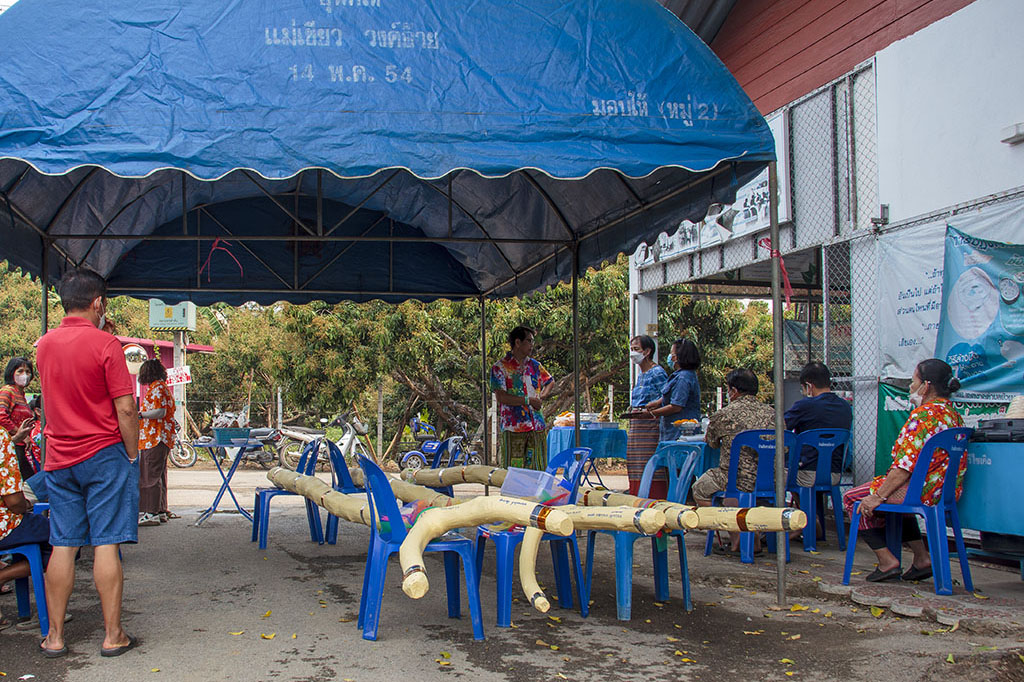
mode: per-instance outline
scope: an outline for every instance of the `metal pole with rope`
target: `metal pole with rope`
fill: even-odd
[[[783,314],[781,284],[781,259],[778,214],[778,182],[776,161],[769,164],[769,195],[771,254],[771,283],[773,323],[773,371],[775,422],[775,490],[778,506],[785,506],[785,467],[783,395],[784,368],[783,341]],[[786,533],[784,531],[776,533],[777,592],[777,602],[780,607],[786,604]]]

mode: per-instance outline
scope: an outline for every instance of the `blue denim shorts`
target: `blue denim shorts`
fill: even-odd
[[[47,472],[47,483],[51,505],[50,522],[50,541],[52,546],[78,547],[87,545],[96,546],[137,542],[139,497],[139,461],[130,462],[123,444],[119,443],[101,450],[91,457],[71,467]]]

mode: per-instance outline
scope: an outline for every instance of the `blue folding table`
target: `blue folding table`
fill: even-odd
[[[229,494],[238,512],[252,524],[253,516],[249,511],[242,507],[230,487],[231,480],[239,464],[243,459],[242,455],[251,448],[263,448],[263,442],[250,438],[244,445],[237,445],[227,446],[219,444],[215,441],[203,442],[194,442],[193,446],[197,448],[203,448],[211,451],[211,456],[221,476],[223,482],[214,499],[212,505],[201,513],[195,525],[198,526],[215,513],[225,492]],[[226,474],[221,464],[222,458],[215,456],[214,450],[223,450],[225,458],[229,456],[232,449],[236,450],[230,466]],[[230,510],[225,510],[225,513],[235,513]]]

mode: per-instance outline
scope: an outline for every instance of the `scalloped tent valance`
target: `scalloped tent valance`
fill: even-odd
[[[481,0],[251,0],[224,4],[190,0],[92,5],[68,0],[22,0],[0,17],[0,256],[30,272],[54,278],[69,264],[85,264],[108,278],[112,292],[200,303],[422,298],[520,295],[564,280],[653,238],[685,219],[700,219],[711,202],[723,202],[774,158],[774,144],[764,120],[717,58],[674,16],[652,0]]]

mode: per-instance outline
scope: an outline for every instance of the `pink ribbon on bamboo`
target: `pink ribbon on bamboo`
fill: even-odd
[[[240,272],[240,277],[244,278],[244,268],[231,251],[226,247],[232,244],[228,241],[217,237],[213,242],[209,253],[205,261],[199,271],[200,276],[205,269],[207,271],[208,283],[211,279],[211,273],[210,262],[215,251],[223,251],[229,255],[239,268]]]
[[[759,240],[758,244],[769,251],[771,258],[779,257],[780,268],[786,302],[786,308],[789,309],[791,305],[791,299],[793,291],[789,276],[782,257],[780,251],[772,248],[771,238],[766,237]]]

